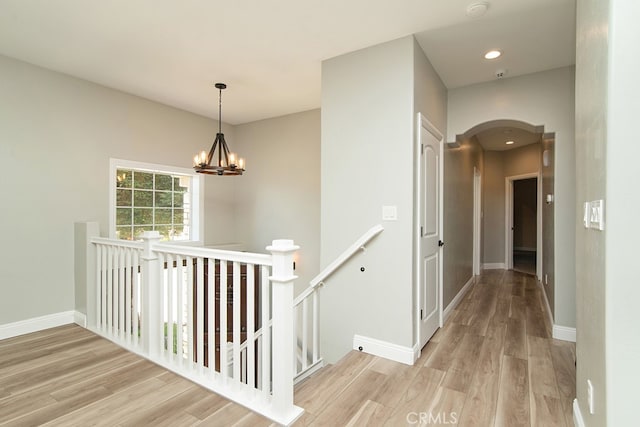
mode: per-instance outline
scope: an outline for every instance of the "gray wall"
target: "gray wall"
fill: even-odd
[[[541,279],[552,313],[554,312],[555,304],[555,297],[554,293],[555,289],[554,258],[554,246],[553,241],[555,233],[554,228],[554,203],[546,203],[546,195],[550,194],[554,195],[554,158],[555,138],[551,135],[546,135],[541,142],[541,162],[542,196],[543,200],[542,207],[542,275]],[[548,166],[542,165],[542,154],[545,150],[548,151]]]
[[[321,228],[321,267],[326,266],[372,226],[381,223],[382,205],[397,205],[398,221],[384,221],[385,230],[362,252],[326,281],[322,291],[321,330],[321,346],[325,357],[330,363],[335,361],[351,349],[354,333],[406,346],[412,345],[412,315],[411,311],[413,196],[413,38],[409,37],[323,61],[322,68]]]
[[[301,247],[296,258],[296,294],[307,287],[310,280],[319,273],[320,219],[320,109],[236,126],[235,135],[239,150],[247,159],[247,173],[237,182],[236,213],[237,239],[244,244],[246,250],[254,252],[265,252],[265,247],[275,239],[292,239]]]
[[[190,168],[195,152],[209,149],[217,131],[216,121],[8,58],[0,57],[0,170],[4,184],[3,203],[12,208],[4,210],[0,231],[4,241],[15,243],[0,249],[0,273],[3,296],[0,300],[0,325],[61,312],[84,308],[83,294],[74,290],[74,222],[97,221],[104,236],[108,233],[108,187],[109,157]],[[275,238],[291,238],[301,245],[296,272],[300,276],[295,285],[300,290],[319,271],[320,135],[320,112],[316,110],[234,127],[222,124],[229,146],[247,159],[247,173],[241,177],[205,176],[205,245],[237,243],[249,250],[260,252]]]
[[[634,141],[637,137],[637,115],[640,110],[640,87],[637,82],[637,71],[640,67],[636,46],[640,35],[637,18],[640,14],[640,3],[617,0],[579,0],[577,10],[576,99],[576,127],[577,201],[576,205],[577,339],[577,397],[581,413],[587,426],[624,426],[637,424],[637,381],[640,376],[640,342],[637,329],[638,322],[637,303],[640,299],[637,269],[637,243],[640,239],[640,229],[635,224],[640,201],[635,178],[640,148]],[[605,231],[582,228],[582,202],[605,199]],[[594,415],[588,412],[586,385],[589,378],[594,386]]]
[[[0,250],[0,273],[3,295],[0,299],[0,325],[74,309],[74,223],[80,221],[99,221],[102,235],[107,235],[108,205],[108,174],[110,157],[187,167],[191,167],[192,157],[198,151],[209,148],[217,128],[215,121],[11,59],[0,56],[0,166],[3,185],[3,211],[0,231],[4,244]],[[208,216],[205,222],[206,240],[212,243],[234,240],[233,213],[225,202],[233,196],[234,180],[207,181],[205,206],[210,213],[215,205],[216,217]]]
[[[574,67],[566,67],[558,69],[450,90],[448,96],[448,141],[454,141],[456,135],[462,135],[468,130],[481,123],[499,119],[522,121],[534,125],[545,125],[545,132],[555,132],[556,137],[555,192],[555,254],[556,280],[555,286],[556,304],[554,315],[557,326],[575,327],[575,215],[574,104]]]
[[[324,61],[322,67],[321,223],[321,267],[325,266],[375,224],[383,224],[385,230],[341,269],[328,279],[322,291],[321,330],[323,354],[329,362],[335,361],[351,348],[354,333],[408,347],[414,346],[413,256],[414,218],[414,133],[416,108],[426,108],[423,112],[440,129],[444,128],[445,106],[444,89],[426,60],[417,55],[413,36],[400,39]],[[382,222],[382,205],[397,205],[398,220]]]
[[[444,155],[444,234],[443,239],[445,243],[444,250],[444,279],[443,302],[445,309],[469,280],[473,277],[473,203],[474,167],[483,172],[483,149],[473,137],[471,140],[463,142],[458,148],[446,148]]]
[[[484,156],[485,162],[485,177],[483,177],[483,207],[484,211],[483,222],[484,247],[483,264],[501,264],[505,262],[505,178],[509,177],[538,172],[540,159],[540,144],[530,144],[519,148],[503,151],[487,151]]]
[[[500,264],[504,263],[505,257],[504,247],[505,237],[505,227],[504,223],[505,209],[505,184],[504,179],[505,175],[504,168],[503,156],[502,152],[494,151],[486,151],[484,154],[484,161],[483,192],[482,196],[483,210],[482,235],[484,236],[482,256],[482,264]]]

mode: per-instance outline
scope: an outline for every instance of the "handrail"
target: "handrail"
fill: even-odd
[[[303,300],[311,294],[317,286],[318,286],[329,276],[343,264],[360,249],[364,249],[364,246],[373,238],[385,229],[379,223],[365,233],[355,242],[342,253],[322,271],[310,281],[310,286],[297,297],[294,301],[294,306],[298,305]]]

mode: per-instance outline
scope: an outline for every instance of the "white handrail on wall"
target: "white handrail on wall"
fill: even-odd
[[[293,313],[294,329],[297,335],[297,358],[294,369],[295,383],[301,381],[323,366],[323,360],[320,355],[319,346],[319,289],[324,280],[332,274],[359,250],[364,248],[368,242],[385,229],[381,225],[376,225],[369,230],[343,252],[310,282],[310,286],[293,301]]]
[[[314,288],[320,285],[328,277],[360,249],[364,249],[365,245],[374,237],[381,233],[384,229],[383,225],[378,224],[365,233],[342,253],[321,272],[310,281],[310,286],[294,300],[294,306],[300,303],[304,299],[310,295]]]

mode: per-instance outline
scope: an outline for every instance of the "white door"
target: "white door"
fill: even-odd
[[[420,129],[420,148],[421,152],[420,165],[420,219],[419,290],[419,335],[421,348],[431,338],[440,325],[440,308],[441,300],[440,296],[441,264],[441,194],[441,177],[440,140],[422,123]]]

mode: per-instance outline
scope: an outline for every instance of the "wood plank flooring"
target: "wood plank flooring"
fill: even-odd
[[[296,426],[369,426],[440,425],[513,427],[518,426],[572,426],[572,401],[575,396],[575,344],[552,339],[538,284],[533,276],[511,271],[489,270],[484,273],[453,312],[445,325],[424,348],[415,366],[408,366],[352,351],[336,365],[325,368],[296,388],[296,403],[306,409],[304,417],[297,422]]]
[[[339,363],[326,367],[296,387],[295,402],[306,410],[295,426],[399,426],[406,425],[513,426],[572,426],[571,404],[575,393],[575,344],[552,339],[540,298],[540,291],[533,277],[519,273],[496,270],[485,272],[429,343],[413,367],[357,352],[350,352]],[[61,327],[0,341],[0,426],[90,426],[272,426],[270,421],[202,388],[75,325]]]

